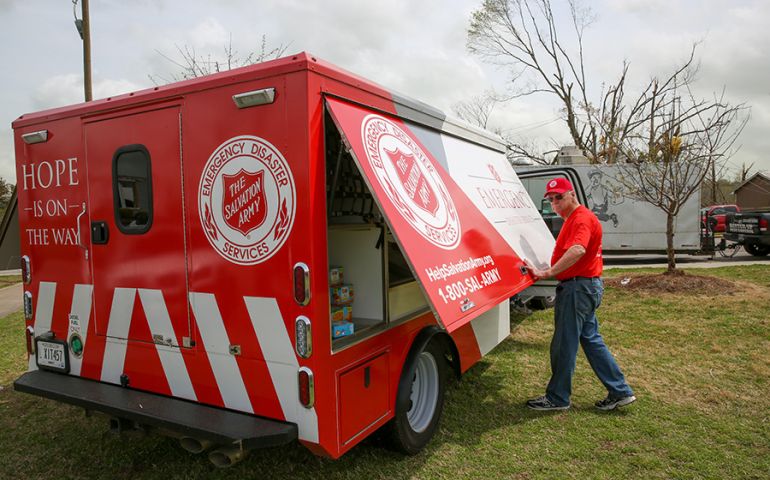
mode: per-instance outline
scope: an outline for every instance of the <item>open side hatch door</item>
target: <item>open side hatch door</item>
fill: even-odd
[[[451,332],[532,284],[532,279],[523,268],[525,259],[538,266],[548,265],[555,241],[502,151],[497,151],[419,124],[336,98],[327,97],[326,102],[332,117],[382,213],[440,323]]]

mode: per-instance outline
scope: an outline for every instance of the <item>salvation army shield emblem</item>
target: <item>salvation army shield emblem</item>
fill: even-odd
[[[439,205],[437,197],[424,175],[416,163],[415,156],[397,149],[393,151],[386,149],[384,150],[395,168],[399,180],[408,196],[417,207],[435,216],[439,207]]]
[[[222,174],[223,192],[222,212],[225,223],[242,234],[247,235],[252,231],[260,227],[267,217],[267,207],[264,190],[264,169],[254,173],[240,169],[235,175]]]
[[[426,152],[409,132],[407,127],[396,123],[380,115],[370,114],[362,119],[361,134],[366,156],[374,178],[382,189],[383,199],[387,199],[397,213],[418,233],[426,240],[440,248],[451,250],[459,245],[462,233],[458,212],[438,169]]]
[[[210,244],[218,254],[231,263],[245,266],[258,264],[268,260],[285,245],[290,237],[296,213],[296,187],[289,163],[280,151],[267,140],[256,136],[242,135],[227,139],[211,153],[201,172],[198,194],[198,206],[202,230]]]

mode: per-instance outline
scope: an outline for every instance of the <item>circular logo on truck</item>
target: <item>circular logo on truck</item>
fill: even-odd
[[[454,249],[459,243],[461,232],[458,214],[448,191],[435,167],[419,145],[397,125],[382,116],[371,114],[364,118],[362,125],[362,137],[367,157],[377,179],[389,199],[406,221],[426,239],[438,247],[446,249]]]
[[[226,141],[211,154],[203,170],[199,186],[199,214],[202,226],[208,240],[220,255],[231,262],[242,265],[253,265],[267,260],[284,244],[291,231],[295,215],[296,192],[292,174],[287,162],[279,150],[262,138],[251,136],[239,136]]]

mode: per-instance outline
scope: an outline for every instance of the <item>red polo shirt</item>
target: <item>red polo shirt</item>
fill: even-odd
[[[576,276],[587,277],[600,277],[603,269],[603,262],[601,252],[602,230],[600,222],[594,214],[583,205],[579,205],[567,218],[558,236],[551,261],[551,265],[555,264],[569,248],[575,245],[582,245],[587,252],[573,265],[555,277],[559,280],[565,280]]]

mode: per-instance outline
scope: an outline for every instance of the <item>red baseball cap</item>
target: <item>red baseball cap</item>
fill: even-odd
[[[558,177],[551,180],[547,183],[545,192],[544,197],[550,194],[562,194],[574,190],[573,186],[569,180],[564,177]]]

